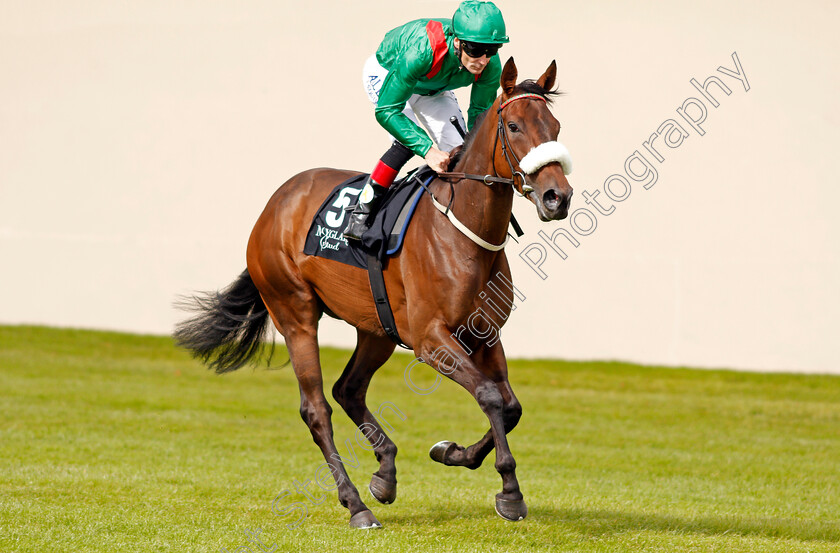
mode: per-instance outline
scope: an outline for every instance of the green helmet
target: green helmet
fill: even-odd
[[[459,6],[452,19],[454,34],[459,40],[489,44],[501,44],[508,43],[509,39],[506,33],[506,26],[501,12],[491,1],[465,0]]]

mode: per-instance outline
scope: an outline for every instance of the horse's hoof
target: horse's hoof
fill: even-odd
[[[524,500],[508,500],[496,496],[495,505],[496,513],[501,517],[506,520],[514,522],[524,519],[527,515],[528,510]]]
[[[394,502],[397,494],[397,481],[391,482],[382,478],[375,474],[373,474],[369,485],[369,489],[374,498],[381,503],[386,504],[390,504]]]
[[[381,528],[382,524],[377,519],[370,510],[365,510],[359,512],[352,516],[349,523],[352,528],[361,529],[368,529]]]
[[[457,444],[453,442],[447,441],[441,441],[432,446],[429,452],[431,459],[442,464],[445,464],[444,460],[447,453],[456,448]]]

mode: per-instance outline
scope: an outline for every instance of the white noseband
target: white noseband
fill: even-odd
[[[525,174],[533,174],[542,167],[550,163],[555,162],[560,163],[565,175],[569,175],[572,170],[572,161],[569,153],[566,147],[562,144],[556,141],[551,141],[539,145],[531,149],[529,153],[518,163]]]

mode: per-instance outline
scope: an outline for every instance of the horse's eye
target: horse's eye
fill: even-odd
[[[519,126],[512,122],[509,122],[508,125],[509,130],[512,132],[519,132]]]

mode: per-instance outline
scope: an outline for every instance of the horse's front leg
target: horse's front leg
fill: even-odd
[[[519,422],[522,412],[522,408],[512,389],[508,379],[506,360],[501,343],[497,342],[493,347],[483,346],[471,356],[477,367],[485,374],[495,382],[503,400],[503,414],[504,430],[506,434],[511,432]],[[474,470],[480,467],[486,457],[494,448],[494,440],[491,428],[478,442],[465,448],[453,442],[447,441],[441,441],[434,445],[429,452],[432,459],[448,466],[461,466]]]
[[[449,331],[442,325],[428,334],[428,338],[422,341],[416,351],[420,357],[440,372],[458,383],[473,395],[490,422],[491,429],[489,434],[492,439],[485,444],[480,441],[474,451],[477,459],[482,451],[485,457],[491,449],[496,448],[496,469],[502,477],[503,491],[496,495],[496,512],[506,520],[515,521],[523,519],[527,514],[527,509],[515,474],[516,462],[510,450],[506,435],[505,397],[493,375],[498,379],[503,374],[506,381],[506,368],[504,362],[504,355],[499,344],[490,349],[498,348],[498,353],[489,356],[497,361],[491,366],[479,368],[471,357],[465,356],[441,355],[442,345],[448,343]],[[510,407],[507,418],[510,423],[518,419],[522,408]],[[511,403],[518,403],[510,391]],[[486,357],[479,354],[478,359]]]

